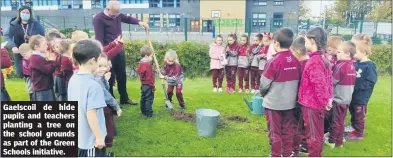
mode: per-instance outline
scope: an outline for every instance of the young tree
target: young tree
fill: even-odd
[[[310,8],[305,4],[305,0],[300,0],[299,9],[299,18],[304,19],[310,14]]]

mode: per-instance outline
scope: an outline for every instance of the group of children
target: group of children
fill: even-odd
[[[370,59],[372,42],[370,37],[364,34],[354,35],[351,41],[343,41],[340,37],[334,36],[328,38],[324,30],[320,26],[310,30],[303,36],[297,37],[294,41],[294,34],[290,29],[284,28],[278,30],[273,34],[271,47],[275,48],[272,58],[267,61],[260,79],[260,93],[264,98],[263,104],[265,111],[271,148],[271,156],[299,156],[299,152],[305,152],[312,157],[321,157],[323,144],[333,148],[342,147],[344,143],[345,121],[347,110],[349,108],[353,130],[345,138],[349,140],[362,140],[364,135],[364,128],[367,105],[377,79],[376,67]],[[326,119],[329,124],[324,124]]]
[[[213,92],[222,92],[222,84],[224,76],[224,67],[226,72],[227,85],[226,92],[231,93],[235,93],[236,74],[237,72],[238,82],[238,92],[253,93],[259,90],[260,81],[260,77],[264,70],[269,54],[274,53],[269,49],[271,38],[270,33],[264,33],[264,35],[259,33],[253,39],[253,43],[250,47],[248,40],[249,41],[248,35],[242,35],[240,38],[240,44],[237,43],[237,37],[233,34],[229,34],[227,41],[227,45],[223,45],[223,37],[220,35],[216,36],[214,43],[210,47],[209,53],[211,61],[210,64],[210,68],[212,73],[213,87]]]

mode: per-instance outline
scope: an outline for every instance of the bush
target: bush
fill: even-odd
[[[67,29],[62,29],[59,31],[67,37],[69,37],[70,33],[71,33],[75,30],[72,28],[65,28]]]
[[[388,75],[392,75],[392,45],[387,45],[383,44],[385,45],[374,45],[372,48],[372,54],[371,59],[376,65],[377,70],[379,75],[383,75],[384,74]]]
[[[194,42],[169,43],[162,43],[152,42],[154,48],[156,52],[157,59],[161,67],[163,65],[164,61],[163,61],[166,51],[170,49],[174,50],[177,52],[180,63],[187,78],[204,77],[209,74],[210,58],[208,54],[209,49],[208,45]],[[141,58],[139,50],[143,45],[148,44],[144,41],[132,41],[125,43],[124,47],[126,54],[126,64],[129,71],[129,76],[137,77],[136,71]]]
[[[346,41],[347,41],[351,40],[353,36],[351,35],[342,35],[341,37]]]

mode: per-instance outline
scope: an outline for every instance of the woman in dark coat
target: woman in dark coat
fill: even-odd
[[[45,36],[45,31],[43,27],[39,22],[34,19],[33,18],[32,11],[30,7],[24,6],[19,9],[19,14],[17,18],[10,22],[10,26],[8,30],[5,32],[5,36],[8,43],[7,42],[7,47],[12,48],[12,52],[14,53],[14,60],[15,64],[14,67],[18,76],[18,77],[22,78],[23,76],[22,65],[22,57],[19,53],[19,46],[24,43],[28,43],[28,40],[30,36],[39,34],[40,35]]]

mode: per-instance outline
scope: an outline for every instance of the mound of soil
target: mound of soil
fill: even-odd
[[[187,113],[183,111],[177,111],[171,116],[174,118],[178,120],[182,120],[186,122],[195,122],[195,115],[191,113]]]
[[[181,120],[187,122],[195,123],[196,121],[196,119],[195,114],[189,113],[187,113],[183,111],[176,111],[172,116],[173,118],[177,120]],[[226,125],[225,121],[220,117],[219,116],[217,124],[217,128],[224,128]]]
[[[250,121],[249,122],[248,118],[239,116],[237,115],[233,115],[235,116],[231,116],[227,118],[227,120],[239,122],[245,122],[249,123]]]

